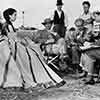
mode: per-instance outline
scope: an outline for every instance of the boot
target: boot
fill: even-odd
[[[94,85],[95,83],[95,81],[92,75],[88,75],[88,77],[84,84],[89,85]]]

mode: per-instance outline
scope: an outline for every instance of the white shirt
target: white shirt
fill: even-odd
[[[57,10],[57,12],[60,19],[61,17],[61,15],[62,11]]]
[[[92,13],[90,12],[86,13],[88,14],[82,13],[84,14],[81,14],[79,18],[81,18],[85,21],[93,17]],[[92,24],[88,24],[84,26],[90,30],[92,30],[93,27]]]
[[[92,13],[90,12],[86,14],[85,13],[81,14],[80,17],[81,18],[84,20],[90,19],[92,17]]]

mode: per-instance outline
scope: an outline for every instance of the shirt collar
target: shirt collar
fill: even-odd
[[[58,12],[62,12],[62,10],[60,11],[57,9],[57,13]]]
[[[83,12],[82,16],[83,15],[89,15],[90,14],[90,10],[87,14]]]

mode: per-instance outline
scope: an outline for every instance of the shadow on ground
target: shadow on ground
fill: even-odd
[[[100,100],[100,84],[92,85],[93,86],[89,85],[84,85],[82,81],[80,80],[82,79],[78,79],[66,78],[65,76],[66,83],[65,85],[59,88],[53,88],[45,89],[39,88],[41,89],[36,89],[36,88],[31,91],[32,92],[26,91],[21,91],[18,89],[11,89],[13,88],[5,89],[0,89],[0,100]]]

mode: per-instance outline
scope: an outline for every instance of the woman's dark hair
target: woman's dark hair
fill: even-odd
[[[10,15],[12,15],[14,12],[18,12],[16,10],[12,8],[10,8],[6,9],[3,13],[3,15],[6,21],[9,22],[10,20],[9,14]]]
[[[89,1],[85,1],[81,4],[84,5],[85,5],[85,4],[89,6],[90,8],[91,5]]]
[[[12,8],[10,8],[6,9],[3,13],[3,17],[4,17],[6,21],[7,22],[2,25],[2,29],[1,34],[3,35],[7,35],[7,31],[6,31],[7,29],[9,33],[10,31],[8,27],[8,23],[9,24],[11,25],[14,32],[16,32],[16,31],[13,25],[10,20],[10,16],[8,15],[12,15],[14,12],[18,12],[16,10]]]

